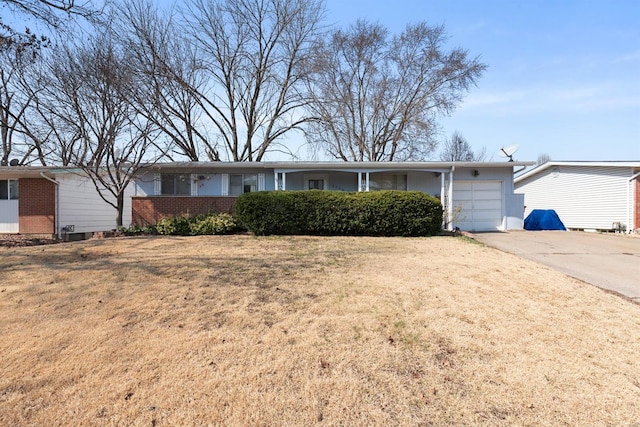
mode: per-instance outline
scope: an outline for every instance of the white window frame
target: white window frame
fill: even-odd
[[[222,182],[221,194],[224,196],[231,196],[236,197],[240,195],[245,193],[244,188],[245,184],[244,183],[247,177],[256,177],[256,191],[264,191],[265,187],[265,173],[234,173],[232,174],[222,174],[221,184]],[[243,192],[239,194],[231,194],[230,188],[231,182],[231,176],[242,176],[243,186]]]
[[[156,175],[154,182],[154,190],[156,195],[167,196],[191,196],[193,192],[193,179],[192,174],[178,173],[161,173]],[[187,178],[189,183],[189,188],[186,193],[176,194],[176,184],[175,180],[177,176],[182,176]],[[163,176],[173,176],[173,193],[162,194],[162,180]]]
[[[5,189],[7,197],[5,198],[0,199],[1,200],[19,200],[19,182],[20,181],[16,180],[6,179],[8,180],[0,180],[0,185],[2,185],[6,186]],[[15,191],[12,191],[12,185],[14,185],[16,189]]]

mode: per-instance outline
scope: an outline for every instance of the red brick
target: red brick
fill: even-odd
[[[56,201],[55,196],[56,189],[55,184],[45,179],[39,178],[21,178],[19,181],[19,232],[22,234],[42,234],[55,235],[55,216],[56,212],[55,205]]]
[[[184,196],[168,196],[140,197],[134,196],[132,199],[132,224],[139,226],[154,225],[161,219],[165,217],[171,217],[179,215],[188,215],[193,216],[213,212],[221,212],[232,213],[235,203],[236,197],[226,196],[196,196],[192,197]]]

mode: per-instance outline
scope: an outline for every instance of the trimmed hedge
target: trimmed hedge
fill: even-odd
[[[245,193],[236,200],[235,211],[237,219],[250,231],[258,235],[291,235],[295,234],[312,235],[356,235],[379,236],[420,236],[433,235],[440,232],[443,212],[441,202],[437,199],[423,192],[409,191],[346,192],[338,191],[273,191]]]

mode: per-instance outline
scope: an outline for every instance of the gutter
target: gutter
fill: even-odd
[[[54,223],[55,231],[54,235],[58,240],[60,239],[59,224],[59,182],[54,179],[49,177],[44,174],[44,172],[40,172],[40,176],[45,179],[55,184],[55,211],[54,216],[55,214]]]

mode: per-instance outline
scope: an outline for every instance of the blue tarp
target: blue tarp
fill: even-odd
[[[548,210],[534,209],[527,217],[524,221],[524,230],[567,230],[557,214],[554,210]]]

